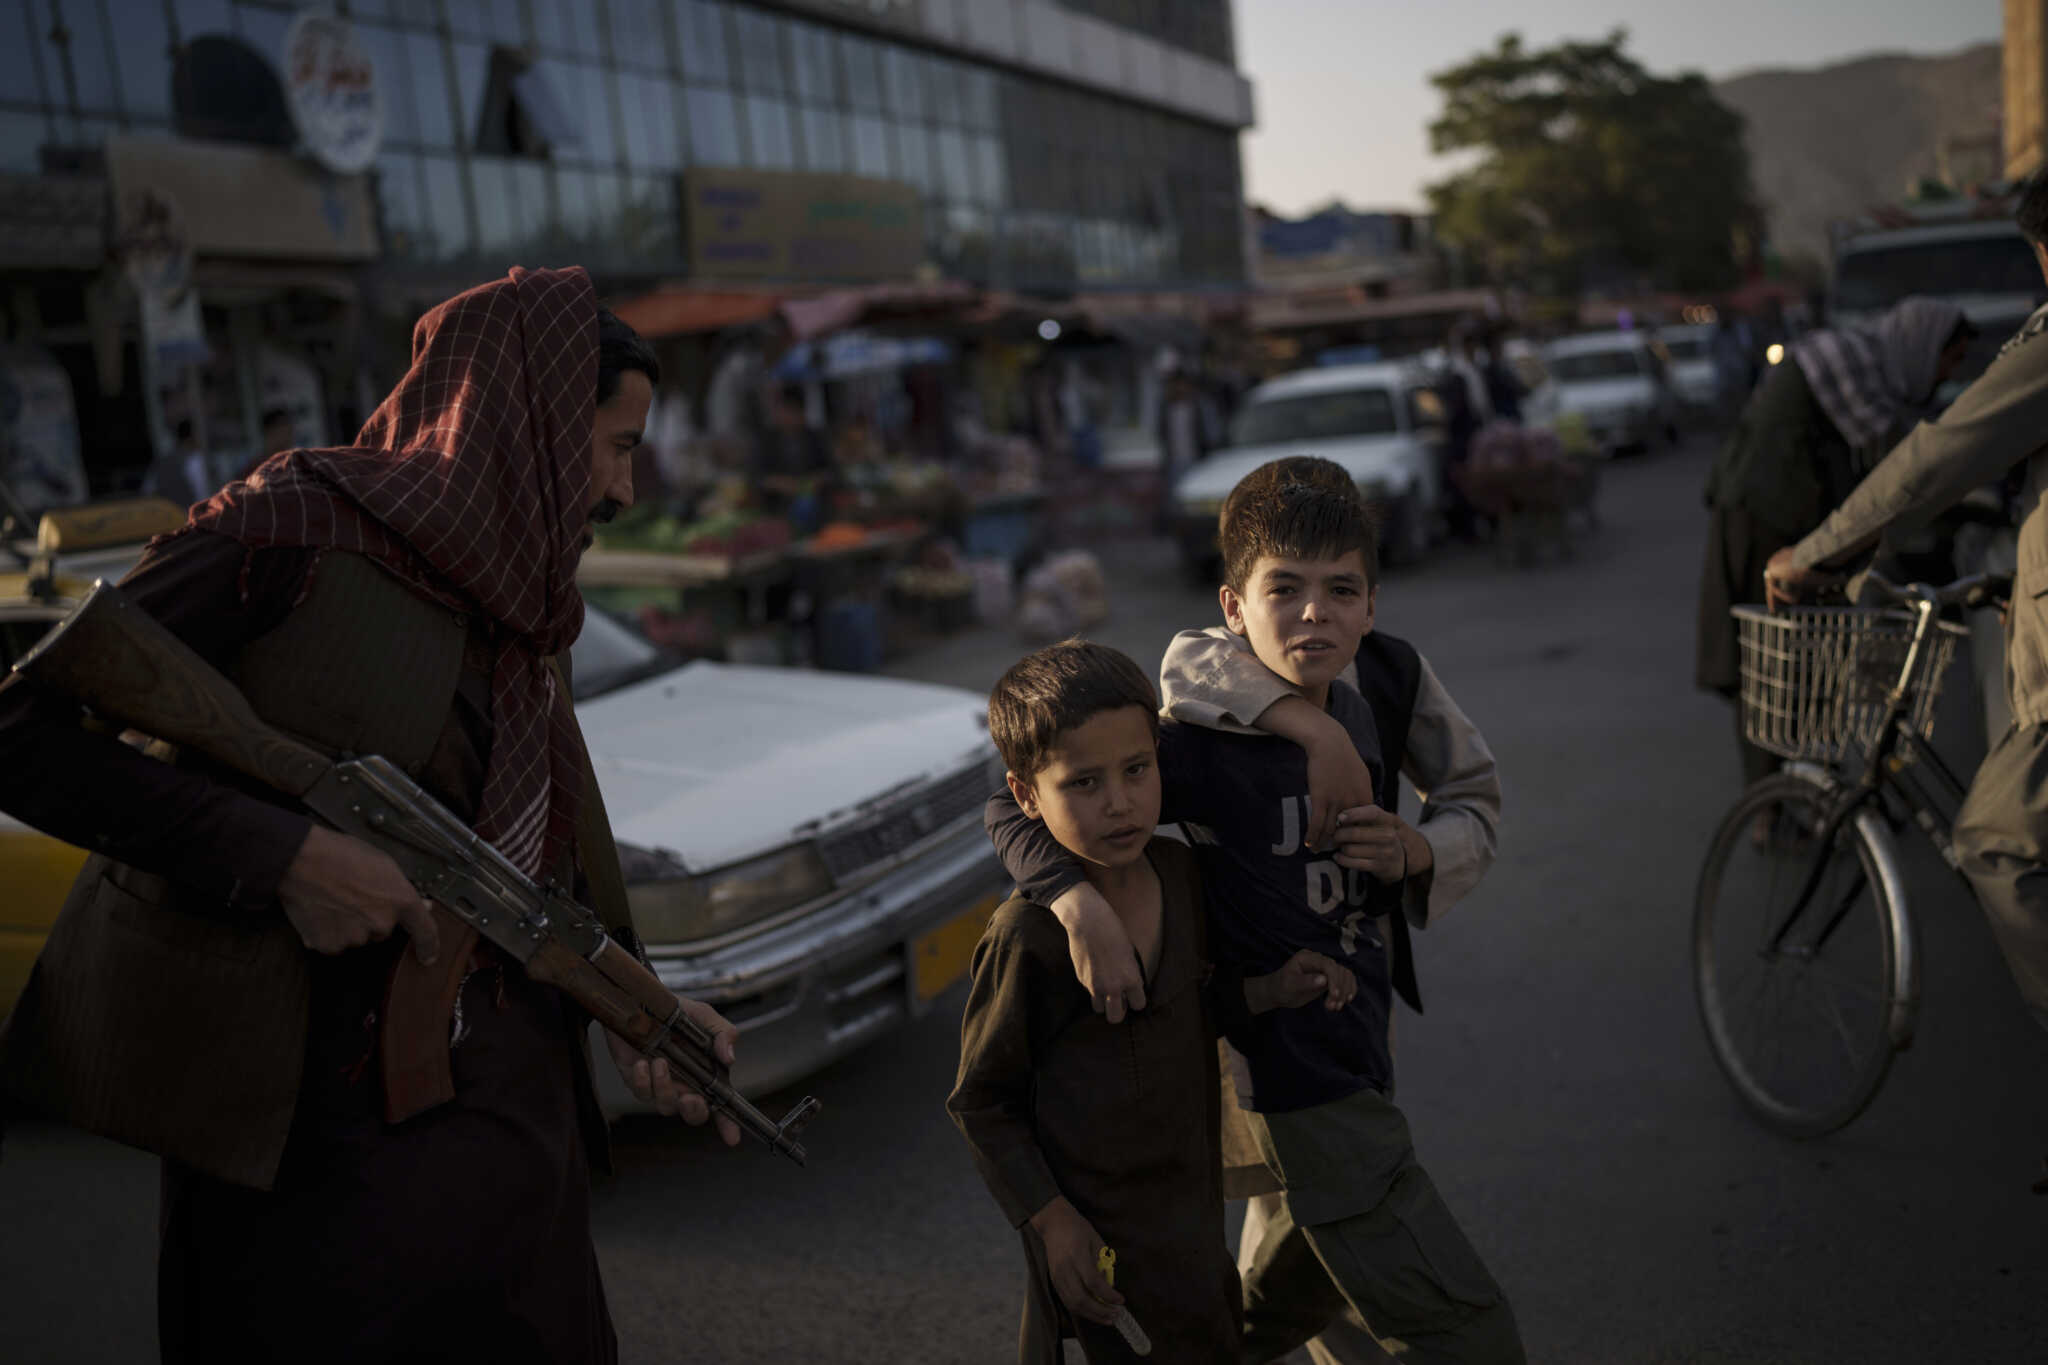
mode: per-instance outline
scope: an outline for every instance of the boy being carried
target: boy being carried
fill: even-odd
[[[1247,1279],[1246,1359],[1271,1360],[1313,1336],[1348,1305],[1411,1361],[1520,1362],[1523,1354],[1512,1311],[1415,1158],[1405,1119],[1392,1102],[1388,1026],[1396,960],[1374,927],[1402,901],[1397,858],[1412,841],[1397,829],[1372,861],[1379,875],[1346,867],[1316,849],[1305,755],[1287,741],[1167,722],[1160,733],[1165,819],[1183,823],[1207,877],[1212,945],[1219,963],[1247,972],[1272,969],[1276,953],[1314,947],[1355,970],[1359,989],[1347,1010],[1268,1017],[1228,1031],[1238,1059],[1237,1091],[1256,1150],[1285,1194]],[[1376,587],[1375,542],[1368,513],[1356,497],[1308,483],[1270,482],[1239,499],[1222,528],[1227,581],[1219,594],[1230,629],[1248,640],[1260,664],[1349,733],[1375,792],[1387,790],[1373,711],[1352,687],[1339,681],[1371,627]],[[1073,865],[1000,794],[989,805],[990,832],[1013,877],[1041,904],[1049,904],[1075,885]]]
[[[1027,657],[1007,672],[990,697],[990,730],[1006,763],[1019,816],[1074,857],[1114,910],[1137,953],[1154,1002],[1142,1019],[1117,1027],[1096,1016],[1070,965],[1065,934],[1049,911],[1019,896],[998,909],[975,952],[958,1079],[947,1105],[993,1195],[1022,1234],[1031,1278],[1020,1335],[1020,1360],[1032,1365],[1058,1361],[1062,1335],[1077,1335],[1091,1363],[1132,1357],[1115,1324],[1122,1308],[1150,1335],[1157,1359],[1234,1365],[1238,1358],[1240,1289],[1224,1239],[1214,1042],[1219,1022],[1241,1031],[1255,1014],[1323,999],[1331,1012],[1347,1006],[1355,986],[1351,973],[1316,952],[1294,952],[1269,974],[1207,973],[1202,902],[1192,856],[1180,845],[1153,836],[1160,808],[1156,702],[1149,681],[1127,657],[1100,645],[1067,641]],[[1096,1267],[1105,1244],[1117,1253],[1114,1285]]]

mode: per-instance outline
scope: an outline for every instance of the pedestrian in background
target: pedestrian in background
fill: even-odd
[[[1210,445],[1203,396],[1185,367],[1177,365],[1168,375],[1165,393],[1161,400],[1156,432],[1160,458],[1159,491],[1156,529],[1163,534],[1167,530],[1174,486],[1197,463],[1209,453]]]
[[[1715,371],[1717,395],[1722,420],[1732,420],[1741,410],[1754,386],[1756,361],[1754,336],[1746,320],[1732,313],[1722,313],[1717,321],[1710,345],[1710,357]]]
[[[184,508],[210,497],[217,488],[205,452],[201,447],[194,421],[188,417],[177,420],[174,429],[175,446],[172,450],[153,461],[145,475],[142,487],[144,493],[160,497]]]
[[[1470,455],[1472,439],[1486,422],[1488,413],[1484,379],[1466,356],[1462,337],[1454,334],[1446,346],[1444,366],[1435,389],[1444,409],[1445,430],[1442,457],[1449,529],[1456,538],[1469,542],[1478,538],[1479,518],[1474,506],[1462,491],[1460,475]]]

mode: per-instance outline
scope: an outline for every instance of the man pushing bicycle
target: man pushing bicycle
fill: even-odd
[[[2013,723],[1983,761],[1955,824],[1954,847],[2030,1011],[2048,1029],[2048,339],[2048,306],[2033,314],[1988,368],[1939,419],[1918,424],[1814,533],[1772,557],[1764,574],[1771,603],[1798,601],[1873,546],[1884,532],[1922,526],[1971,492],[2024,463],[2017,569],[2008,621],[2005,676]],[[2028,183],[2014,217],[2048,280],[2048,172]],[[2048,1195],[2048,1175],[2033,1188]]]

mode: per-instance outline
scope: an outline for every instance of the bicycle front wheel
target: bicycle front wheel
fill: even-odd
[[[1894,1051],[1889,1029],[1897,955],[1892,908],[1875,849],[1855,820],[1846,821],[1823,853],[1818,844],[1829,806],[1825,790],[1806,778],[1783,773],[1752,785],[1724,819],[1713,840],[1697,888],[1693,945],[1695,983],[1703,1024],[1716,1061],[1745,1105],[1768,1126],[1793,1137],[1817,1137],[1844,1127],[1866,1108],[1885,1079]],[[1802,905],[1800,897],[1817,863],[1822,864],[1815,889]]]

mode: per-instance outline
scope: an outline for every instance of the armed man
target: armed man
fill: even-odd
[[[163,1157],[158,1327],[165,1361],[404,1359],[611,1362],[618,1354],[590,1235],[588,1166],[608,1159],[587,1053],[585,1007],[415,888],[392,857],[188,747],[138,749],[32,676],[0,689],[0,809],[92,851],[0,1042],[0,1079],[9,1108],[56,1117]],[[600,306],[584,271],[521,270],[441,304],[416,325],[411,368],[347,449],[287,451],[194,509],[183,530],[153,542],[120,587],[126,598],[231,679],[260,720],[322,756],[381,755],[496,850],[506,885],[563,887],[588,908],[595,943],[632,942],[615,854],[565,684],[568,650],[584,619],[574,573],[594,527],[633,501],[630,470],[659,370],[647,345]],[[638,1095],[694,1124],[710,1117],[703,1098],[677,1084],[654,1038],[611,1038],[613,1059]],[[704,1004],[684,1001],[661,1032],[689,1016],[728,1065],[736,1032]],[[717,1123],[728,1144],[741,1134],[722,1109]]]
[[[1935,421],[1921,423],[1880,463],[1818,529],[1769,560],[1764,577],[1773,602],[1799,599],[1871,550],[1884,532],[1920,527],[1980,486],[1997,481],[2024,462],[2016,573],[2008,622],[2005,676],[2013,723],[1984,759],[1956,822],[1953,844],[2035,1021],[2048,1029],[2048,499],[2048,306],[2034,313],[1983,374]],[[2015,217],[2048,280],[2048,174],[2037,174],[2024,190]],[[2048,1194],[2047,1177],[2034,1190]]]

